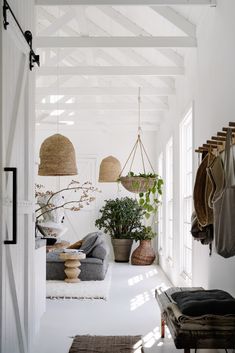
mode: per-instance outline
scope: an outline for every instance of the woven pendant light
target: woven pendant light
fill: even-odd
[[[117,182],[118,179],[121,171],[121,165],[119,161],[119,160],[112,156],[108,156],[101,161],[99,173],[99,182]]]
[[[40,163],[38,171],[38,175],[45,176],[56,176],[77,175],[77,170],[75,152],[73,145],[70,140],[66,137],[60,134],[55,134],[45,139],[41,146],[40,151]]]

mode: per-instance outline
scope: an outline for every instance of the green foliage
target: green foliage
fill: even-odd
[[[161,179],[159,175],[155,174],[146,174],[146,178],[153,178],[155,179],[153,185],[149,187],[147,191],[139,193],[139,202],[140,206],[144,209],[144,215],[146,219],[149,219],[152,214],[155,215],[157,214],[158,207],[160,203],[159,196],[160,195],[162,195],[163,179]]]
[[[135,233],[142,229],[141,221],[143,218],[144,210],[139,204],[137,200],[127,197],[123,197],[125,198],[120,198],[105,200],[106,204],[100,209],[101,217],[96,220],[95,224],[99,229],[103,229],[104,233],[109,234],[114,238],[128,238],[134,239]]]
[[[134,237],[135,241],[142,240],[149,240],[153,239],[156,235],[157,233],[153,231],[151,226],[142,226],[142,227],[139,231],[135,232],[135,233]]]

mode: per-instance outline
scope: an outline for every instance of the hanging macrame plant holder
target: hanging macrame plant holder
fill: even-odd
[[[119,179],[124,188],[129,191],[133,193],[143,193],[147,191],[153,187],[156,180],[156,174],[150,160],[146,150],[141,140],[141,136],[140,135],[141,131],[140,122],[140,90],[139,88],[138,104],[139,109],[139,113],[138,134],[137,139],[128,157],[120,174]],[[138,150],[139,148],[142,163],[143,173],[140,173],[140,175],[135,175],[132,171],[132,167]],[[126,176],[122,176],[123,173],[128,163],[130,161],[130,166],[128,174]],[[146,159],[151,169],[151,173],[146,174],[145,159]]]

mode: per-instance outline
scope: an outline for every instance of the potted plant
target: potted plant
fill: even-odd
[[[157,233],[153,231],[151,226],[143,226],[142,229],[135,233],[135,240],[140,242],[139,246],[134,250],[131,256],[131,264],[134,265],[148,265],[152,264],[156,257],[155,251],[153,249],[151,244],[151,240],[157,235]]]
[[[101,217],[96,220],[95,224],[99,229],[103,229],[104,233],[108,234],[110,235],[114,251],[115,261],[118,262],[128,262],[134,237],[136,236],[136,232],[140,230],[142,226],[141,222],[143,218],[144,212],[143,208],[140,205],[137,200],[127,197],[123,197],[125,198],[120,198],[105,200],[105,205],[100,209]]]
[[[135,240],[140,242],[139,246],[135,250],[132,255],[131,260],[132,265],[148,265],[152,264],[156,257],[155,252],[152,247],[151,241],[157,234],[150,225],[144,225],[135,235]],[[152,219],[152,223],[153,225],[157,215],[158,207],[160,203],[159,196],[163,195],[162,194],[163,180],[156,173],[154,177],[154,182],[152,186],[148,188],[145,192],[139,192],[139,205],[143,208],[144,214],[145,219],[147,223],[149,219]]]

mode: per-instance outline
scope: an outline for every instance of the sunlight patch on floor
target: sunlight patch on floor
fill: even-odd
[[[139,340],[139,341],[135,343],[133,347],[134,351],[134,353],[141,353],[142,351],[142,340]]]
[[[149,271],[145,274],[146,278],[150,278],[158,274],[158,273],[157,269],[153,269]]]
[[[146,291],[142,293],[137,295],[133,298],[130,301],[130,311],[134,311],[135,310],[141,306],[143,305],[150,300],[150,296],[148,292],[149,291]]]
[[[144,336],[143,337],[142,339],[144,344],[144,347],[149,348],[150,348],[159,340],[161,336],[159,327],[155,327],[155,328]]]
[[[129,279],[128,280],[128,285],[131,286],[132,286],[142,281],[144,278],[142,274],[135,276]]]

